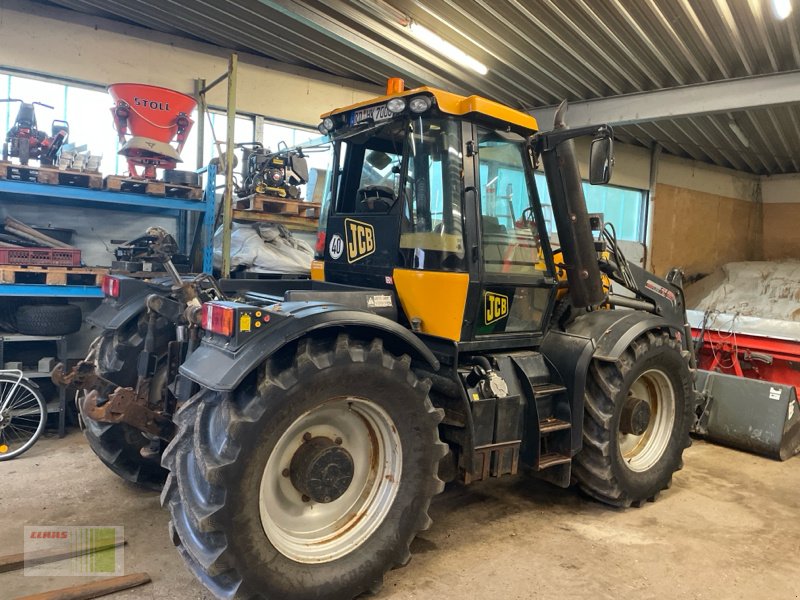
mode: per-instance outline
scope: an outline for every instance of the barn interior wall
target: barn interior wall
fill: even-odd
[[[762,182],[763,216],[763,256],[765,260],[772,260],[792,258],[796,259],[800,258],[800,194],[800,175],[779,175],[763,178]]]

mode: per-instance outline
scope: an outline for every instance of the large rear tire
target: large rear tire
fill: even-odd
[[[142,455],[142,450],[150,448],[150,440],[134,427],[124,423],[111,424],[94,421],[82,411],[82,402],[78,402],[84,427],[84,433],[93,451],[108,468],[124,480],[149,489],[161,490],[168,473],[160,464],[160,457],[149,458]],[[99,341],[96,356],[98,373],[103,377],[122,387],[135,387],[137,379],[137,359],[144,345],[144,337],[139,323],[135,320],[117,332],[111,331],[104,332]],[[163,354],[166,354],[166,345],[171,338],[167,326],[157,335],[157,344],[164,347]],[[154,377],[154,389],[150,393],[160,393],[158,386],[165,384]]]
[[[665,332],[651,331],[633,341],[618,361],[613,363],[597,360],[592,361],[586,387],[582,450],[574,457],[573,474],[583,492],[605,503],[619,507],[640,506],[647,501],[654,501],[661,491],[671,486],[673,473],[681,467],[683,450],[690,445],[689,431],[693,409],[691,376],[678,341]]]
[[[179,432],[165,451],[163,463],[171,471],[161,501],[170,511],[172,537],[193,574],[219,598],[291,600],[314,598],[349,599],[380,587],[385,571],[409,561],[411,540],[431,523],[427,513],[431,498],[444,488],[436,473],[447,447],[439,441],[437,426],[443,415],[428,400],[429,383],[419,381],[410,369],[410,359],[385,353],[380,339],[361,343],[342,335],[336,340],[300,341],[295,357],[274,357],[229,399],[207,389],[184,405],[175,417]]]

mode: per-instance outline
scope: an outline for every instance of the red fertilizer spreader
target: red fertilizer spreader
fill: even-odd
[[[156,180],[156,169],[172,170],[182,161],[180,154],[194,123],[190,116],[196,105],[196,101],[188,95],[162,87],[132,83],[117,83],[109,86],[108,90],[115,102],[112,112],[121,147],[119,154],[127,158],[130,177]]]

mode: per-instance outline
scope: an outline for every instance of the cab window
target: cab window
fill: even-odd
[[[407,267],[418,269],[437,270],[466,270],[463,235],[462,198],[462,160],[460,127],[457,121],[445,118],[416,117],[409,124],[407,171],[405,196],[406,204],[401,225],[400,248]]]
[[[521,275],[544,274],[546,266],[539,242],[539,236],[531,204],[525,165],[525,139],[515,134],[478,127],[478,153],[480,185],[482,241],[484,268],[486,273]]]
[[[402,176],[404,143],[406,132],[406,121],[392,121],[376,129],[372,128],[348,138],[338,185],[336,212],[340,214],[373,213],[389,213],[402,196],[400,188]]]

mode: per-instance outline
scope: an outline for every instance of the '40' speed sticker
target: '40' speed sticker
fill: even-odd
[[[343,254],[344,250],[344,241],[342,237],[338,234],[334,234],[331,239],[329,245],[329,253],[332,259],[336,260],[340,258]]]

